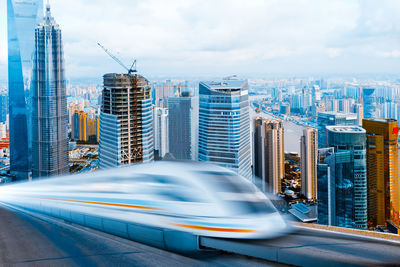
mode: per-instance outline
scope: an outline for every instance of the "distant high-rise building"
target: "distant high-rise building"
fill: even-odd
[[[168,102],[169,122],[168,131],[169,147],[169,151],[176,159],[185,160],[197,160],[198,158],[198,97],[188,96],[181,96],[179,97],[170,97]]]
[[[307,199],[312,200],[317,200],[317,167],[318,145],[318,130],[311,128],[307,128],[303,130],[303,135],[301,138],[300,150],[301,152],[300,156],[301,162],[301,182],[302,188],[301,192]]]
[[[35,51],[33,71],[33,117],[32,122],[33,126],[32,143],[32,177],[43,177],[64,174],[69,172],[68,155],[68,142],[67,123],[68,119],[66,93],[66,82],[64,74],[64,64],[61,31],[58,25],[50,14],[50,6],[47,4],[45,18],[41,24],[35,29]]]
[[[328,210],[329,224],[344,227],[353,227],[363,229],[367,229],[367,199],[366,156],[366,131],[362,128],[358,126],[327,126],[328,142],[328,146],[334,148],[335,153],[323,160],[329,166],[330,172],[328,176],[327,187],[328,191],[323,193],[328,195]],[[320,189],[317,197],[320,196]]]
[[[326,126],[339,125],[358,125],[357,115],[352,113],[330,112],[320,112],[318,115],[317,124],[318,122],[318,144],[319,148],[323,148],[327,146]]]
[[[71,125],[71,139],[75,140],[84,141],[84,142],[88,141],[95,142],[93,143],[99,142],[99,138],[100,118],[96,116],[97,117],[90,117],[89,114],[83,111],[79,111],[74,114]]]
[[[339,105],[339,111],[345,113],[350,113],[355,101],[351,98],[347,99],[341,99],[338,101]]]
[[[262,179],[262,191],[269,192],[276,194],[281,192],[281,181],[284,177],[284,130],[282,121],[274,120],[268,120],[257,116],[254,120],[253,151],[253,158],[254,162],[253,165],[254,175]]]
[[[142,162],[149,162],[153,160],[153,134],[151,90],[148,80],[137,74],[117,74],[113,73],[104,75],[104,84],[102,104],[100,116],[99,164],[99,168],[106,168]]]
[[[248,85],[246,81],[232,80],[225,80],[221,81],[201,82],[199,84],[199,161],[209,161],[216,164],[230,168],[239,174],[249,179],[252,177],[251,171],[250,138],[248,91]]]
[[[31,171],[31,131],[32,127],[31,118],[32,114],[31,107],[32,103],[30,98],[31,92],[32,68],[33,64],[32,60],[35,48],[35,27],[39,24],[43,17],[43,0],[27,0],[23,1],[11,0],[7,0],[7,7],[8,47],[8,75],[9,105],[10,169],[11,173],[21,179],[28,178]]]
[[[321,95],[320,86],[316,85],[313,85],[312,88],[312,104],[313,104],[321,100]]]
[[[362,122],[364,114],[363,105],[359,103],[355,104],[354,104],[353,108],[353,112],[357,115],[357,125],[362,125]]]
[[[393,102],[391,100],[385,102],[380,105],[380,114],[379,118],[386,119],[393,119],[397,120],[398,118],[399,112],[399,108],[397,103]]]
[[[312,105],[312,109],[311,109],[313,121],[317,121],[318,117],[318,114],[321,112],[325,112],[326,108],[325,103],[323,102],[317,102]]]
[[[374,92],[375,94],[375,89],[373,88],[363,88],[363,97],[364,117],[366,119],[375,118],[376,116],[376,102]]]
[[[383,225],[387,223],[391,223],[400,226],[399,221],[399,211],[400,207],[399,200],[399,174],[398,133],[399,129],[397,121],[392,119],[364,119],[362,124],[367,134],[367,169],[368,191],[368,221],[370,226]]]
[[[166,108],[157,107],[153,107],[153,127],[154,149],[154,156],[156,160],[161,159],[163,158],[168,151],[168,109]]]
[[[8,96],[6,95],[0,95],[0,122],[4,122],[3,123],[7,121],[8,109]]]

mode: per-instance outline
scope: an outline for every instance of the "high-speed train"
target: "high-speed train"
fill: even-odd
[[[207,163],[161,161],[148,164],[141,164],[125,167],[76,175],[51,178],[13,184],[0,187],[0,202],[38,211],[46,211],[56,216],[71,218],[78,213],[98,218],[107,218],[117,221],[187,232],[197,236],[207,236],[229,238],[271,238],[286,233],[291,226],[278,212],[267,197],[248,180],[225,168]]]

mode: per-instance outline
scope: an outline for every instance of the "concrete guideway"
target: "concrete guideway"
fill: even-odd
[[[166,251],[129,240],[72,223],[67,223],[63,220],[48,216],[8,207],[0,206],[0,266],[74,266],[278,266],[277,264],[255,259],[251,259],[238,255],[230,255],[222,253],[216,253],[200,255],[195,258]]]
[[[400,242],[396,241],[380,239],[363,236],[358,236],[354,234],[340,233],[332,231],[297,226],[297,231],[289,235],[275,239],[269,240],[242,240],[222,239],[203,237],[200,238],[200,246],[241,254],[276,262],[299,266],[365,266],[391,264],[400,265]]]

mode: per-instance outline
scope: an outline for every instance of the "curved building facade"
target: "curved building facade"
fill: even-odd
[[[35,28],[39,24],[43,17],[43,0],[7,0],[7,16],[8,38],[8,77],[9,99],[9,114],[10,160],[10,170],[13,175],[20,179],[25,179],[29,177],[31,170],[31,129],[32,125],[31,120],[32,115],[31,106],[31,93],[32,67],[32,60],[35,47]]]
[[[364,114],[364,118],[367,119],[375,118],[376,116],[376,109],[375,90],[374,88],[363,88],[363,98]]]
[[[252,176],[251,169],[250,136],[250,126],[248,96],[248,87],[247,82],[234,80],[224,80],[222,81],[200,82],[199,89],[199,161],[208,161],[231,169],[250,180]]]

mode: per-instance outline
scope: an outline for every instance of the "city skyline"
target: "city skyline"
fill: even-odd
[[[334,1],[262,1],[247,3],[240,1],[219,2],[189,1],[182,3],[177,1],[165,3],[158,1],[135,2],[119,0],[118,3],[102,1],[76,1],[73,7],[60,1],[51,1],[54,13],[64,30],[67,79],[90,78],[100,78],[105,73],[119,71],[119,67],[98,48],[96,43],[101,42],[127,64],[137,57],[139,71],[145,75],[191,75],[220,76],[232,73],[247,75],[267,74],[348,73],[396,73],[399,66],[400,52],[395,34],[400,27],[400,23],[396,21],[396,15],[400,9],[400,5],[394,1]],[[0,37],[0,80],[6,80],[7,49],[6,36],[5,5],[0,5],[1,18]]]

